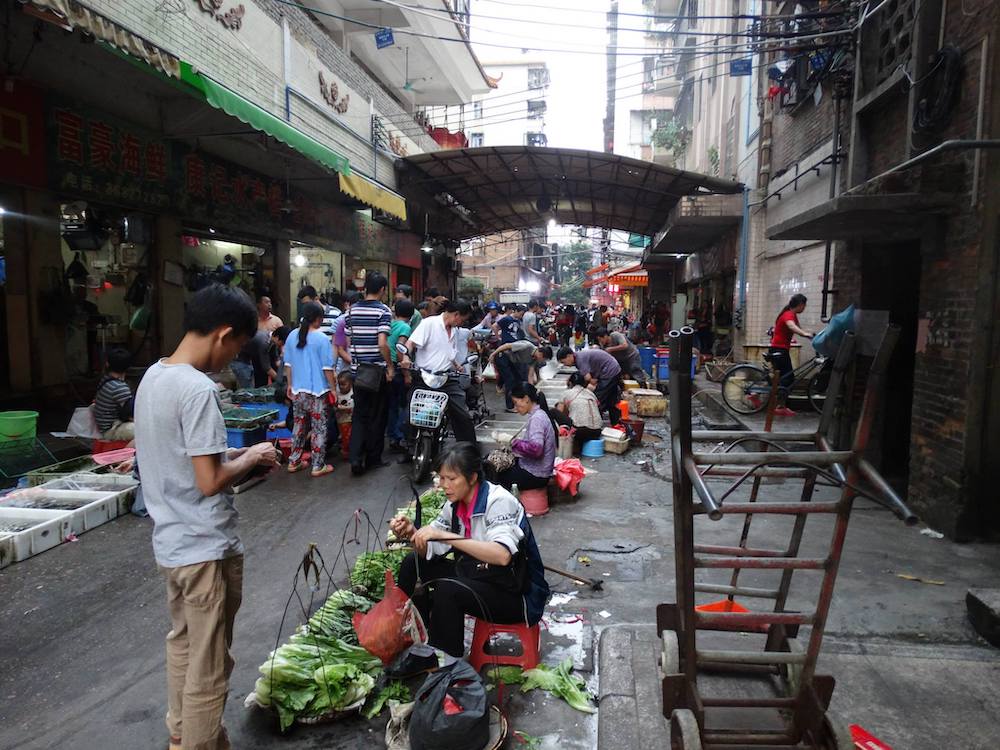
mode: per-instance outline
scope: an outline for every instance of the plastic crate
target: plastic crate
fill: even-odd
[[[118,516],[117,493],[103,491],[85,491],[52,489],[48,486],[40,486],[11,493],[0,504],[4,508],[16,508],[67,512],[71,517],[71,532],[78,535],[104,524]]]
[[[251,446],[266,440],[266,427],[254,427],[250,429],[232,428],[227,428],[227,445],[232,448],[242,448]]]
[[[130,512],[139,483],[132,475],[112,474],[80,473],[67,476],[46,484],[47,488],[59,490],[74,490],[113,493],[116,504],[116,513],[112,517],[124,515]]]
[[[107,467],[103,467],[94,461],[91,456],[85,455],[48,465],[29,472],[25,476],[29,486],[35,486],[81,472],[93,472],[98,473],[107,471]]]
[[[14,553],[13,542],[13,535],[8,533],[0,533],[0,569],[3,569],[13,562]]]
[[[447,393],[422,389],[416,389],[413,394],[409,409],[411,425],[415,427],[435,429],[441,425],[449,397]]]
[[[50,549],[62,543],[71,531],[71,513],[63,511],[0,507],[0,529],[7,523],[32,523],[30,527],[21,531],[11,533],[10,541],[13,548],[13,561],[17,562]]]
[[[258,409],[235,407],[230,407],[222,410],[226,427],[246,430],[262,426],[266,428],[278,415],[278,411],[274,409]]]

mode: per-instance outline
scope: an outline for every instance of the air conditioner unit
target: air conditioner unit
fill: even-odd
[[[402,225],[402,220],[398,217],[376,208],[371,208],[372,220],[391,227],[398,227]]]

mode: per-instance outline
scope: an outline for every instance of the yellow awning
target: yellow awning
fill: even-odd
[[[340,189],[344,192],[365,204],[379,209],[404,221],[407,217],[405,201],[402,197],[357,174],[346,175],[338,174]]]

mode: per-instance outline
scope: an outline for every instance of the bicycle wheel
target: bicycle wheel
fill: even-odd
[[[816,412],[822,413],[825,403],[832,372],[832,362],[828,361],[819,370],[808,382],[807,387],[807,397],[810,404]]]
[[[762,368],[755,365],[741,364],[730,368],[724,375],[721,382],[721,392],[723,400],[727,407],[740,414],[753,414],[761,411],[766,407],[770,394],[770,380],[767,372]]]

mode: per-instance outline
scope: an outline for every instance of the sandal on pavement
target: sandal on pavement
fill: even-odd
[[[311,477],[315,478],[323,476],[333,472],[334,468],[331,464],[326,464],[320,469],[311,471]]]
[[[294,463],[290,462],[287,467],[288,473],[295,473],[305,468],[305,466],[302,462]]]

